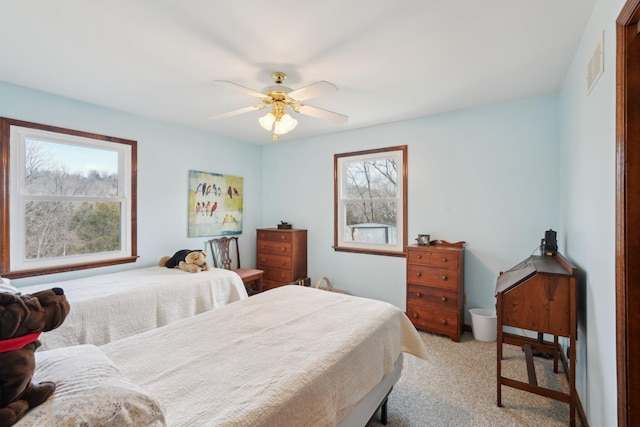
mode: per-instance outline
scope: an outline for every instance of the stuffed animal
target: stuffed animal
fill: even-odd
[[[206,261],[207,253],[201,250],[194,250],[184,249],[177,252],[171,257],[166,256],[161,258],[159,265],[169,268],[178,268],[188,272],[195,273],[201,271],[209,271],[211,268]]]
[[[53,330],[61,325],[70,311],[70,307],[62,288],[54,288],[30,294],[16,294],[0,291],[0,427],[8,427],[20,420],[27,411],[45,402],[55,391],[56,385],[52,382],[42,382],[36,385],[31,382],[35,367],[34,352],[41,344],[38,338],[41,332]]]

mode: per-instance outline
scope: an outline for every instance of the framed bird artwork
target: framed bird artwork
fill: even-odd
[[[243,200],[243,178],[234,176],[191,170],[189,174],[188,199],[188,237],[236,235],[242,234]]]

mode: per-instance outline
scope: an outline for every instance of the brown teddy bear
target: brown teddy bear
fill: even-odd
[[[188,272],[195,273],[201,271],[207,271],[212,269],[206,261],[207,253],[200,250],[183,249],[177,252],[171,257],[166,256],[161,258],[159,265],[169,268],[178,268]]]
[[[30,294],[16,294],[0,292],[0,427],[8,427],[20,420],[28,410],[45,402],[55,391],[56,385],[51,382],[42,382],[36,385],[31,382],[35,367],[34,352],[41,344],[38,338],[41,332],[53,330],[61,325],[70,311],[70,307],[62,288],[54,288]]]

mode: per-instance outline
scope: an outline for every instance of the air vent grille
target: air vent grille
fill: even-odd
[[[597,82],[599,78],[604,72],[604,31],[603,31],[600,39],[588,63],[587,68],[587,94],[589,94],[594,87]]]

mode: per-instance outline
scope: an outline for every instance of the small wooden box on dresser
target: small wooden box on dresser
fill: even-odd
[[[262,286],[264,291],[290,283],[307,277],[307,230],[299,229],[286,229],[268,228],[266,229],[257,229],[257,268],[264,271]]]
[[[407,247],[407,292],[406,313],[416,328],[425,331],[449,336],[453,341],[459,341],[463,332],[464,318],[464,242],[450,243],[438,239],[429,245],[411,245]]]

